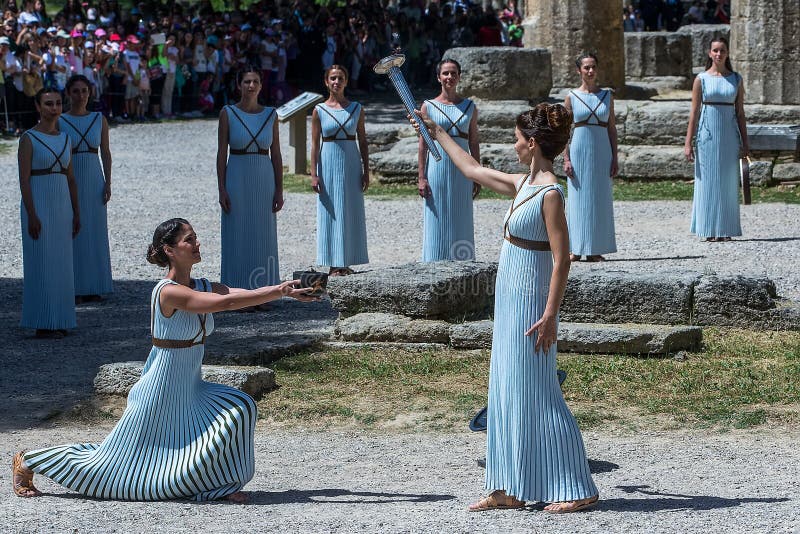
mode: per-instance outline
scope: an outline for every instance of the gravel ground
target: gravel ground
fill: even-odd
[[[46,497],[28,500],[15,498],[5,489],[0,506],[5,532],[342,532],[585,532],[718,533],[727,532],[776,533],[799,532],[800,524],[794,500],[798,491],[797,470],[800,460],[796,432],[708,434],[687,433],[616,435],[584,434],[590,462],[602,499],[594,511],[552,517],[535,506],[522,510],[469,513],[464,508],[482,492],[483,472],[475,460],[483,456],[484,434],[382,434],[335,431],[277,431],[260,424],[256,439],[256,477],[247,487],[253,501],[246,506],[221,503],[196,504],[183,501],[152,503],[107,502],[79,498],[40,476],[37,480]],[[36,445],[101,439],[107,429],[57,428],[0,434],[3,462],[10,461],[11,451]],[[0,468],[0,486],[9,488],[9,470]]]
[[[247,488],[254,492],[252,505],[168,503],[107,503],[74,498],[43,479],[40,486],[52,496],[30,501],[13,498],[4,491],[0,506],[5,531],[269,531],[386,532],[556,531],[751,532],[797,532],[800,524],[790,497],[797,491],[798,430],[716,435],[675,433],[627,436],[586,433],[587,446],[603,499],[596,512],[556,518],[533,510],[469,515],[463,509],[480,491],[483,475],[474,460],[482,455],[483,435],[468,434],[367,433],[271,429],[262,423],[257,433],[257,477]],[[15,148],[0,153],[0,315],[0,337],[8,342],[0,357],[3,415],[0,419],[0,448],[5,462],[21,447],[101,439],[109,428],[72,426],[42,427],[48,411],[67,410],[71,402],[86,395],[98,364],[110,361],[145,359],[148,327],[142,303],[161,271],[143,260],[156,223],[177,215],[192,221],[203,243],[204,261],[196,273],[215,279],[219,271],[218,210],[214,170],[216,124],[212,120],[115,127],[111,136],[114,153],[114,195],[109,211],[114,277],[120,281],[116,295],[103,304],[78,310],[82,329],[59,344],[34,341],[18,328],[22,272]],[[604,265],[578,264],[574,269],[679,270],[767,276],[775,280],[782,295],[800,299],[800,246],[800,205],[760,204],[743,209],[744,239],[707,245],[688,234],[689,202],[619,202],[615,205],[619,251]],[[372,267],[417,260],[421,246],[421,204],[415,199],[366,202]],[[315,253],[314,196],[291,193],[278,218],[282,273],[313,264]],[[499,251],[501,219],[508,202],[487,200],[476,203],[476,235],[478,260],[496,260]],[[310,317],[321,326],[329,320],[327,310],[280,305],[270,314],[238,319],[256,338],[272,328],[279,316]],[[0,470],[1,484],[8,488],[8,470]],[[289,132],[281,130],[284,145]]]

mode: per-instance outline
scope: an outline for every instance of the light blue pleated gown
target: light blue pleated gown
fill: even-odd
[[[365,212],[361,181],[363,166],[356,139],[357,127],[362,108],[360,104],[352,102],[344,109],[335,109],[322,104],[317,105],[317,114],[321,123],[322,144],[318,160],[317,172],[322,184],[317,203],[317,264],[332,267],[343,267],[368,263]]]
[[[730,237],[742,235],[741,229],[738,192],[739,174],[739,155],[741,143],[734,107],[740,78],[736,72],[725,76],[713,76],[704,72],[698,75],[702,85],[702,103],[696,135],[695,176],[691,228],[691,232],[701,237]]]
[[[77,185],[81,222],[81,230],[73,241],[73,269],[75,281],[75,295],[101,295],[113,292],[113,286],[110,257],[106,206],[103,202],[105,179],[98,153],[102,132],[102,114],[98,112],[91,112],[84,116],[62,115],[59,121],[60,130],[68,135],[72,143],[72,155],[73,171]]]
[[[610,177],[612,157],[611,146],[606,125],[609,119],[611,91],[604,90],[597,94],[569,92],[575,125],[570,144],[570,158],[574,171],[574,178],[568,178],[567,218],[570,241],[570,252],[577,255],[599,255],[616,252],[615,229],[613,207],[612,182]]]
[[[144,501],[175,499],[211,500],[221,498],[240,490],[254,476],[254,428],[256,421],[256,404],[250,396],[236,389],[202,380],[200,374],[205,345],[200,343],[188,348],[172,349],[153,347],[145,364],[141,378],[129,393],[127,407],[115,428],[100,444],[86,443],[58,446],[26,452],[24,459],[30,469],[76,492],[95,498]],[[174,340],[202,340],[201,315],[177,310],[167,319],[157,304],[161,288],[173,281],[163,279],[154,289],[152,295],[154,338]],[[212,314],[205,314],[205,333],[210,334],[214,327]],[[210,291],[211,285],[205,280],[197,280],[195,290]]]
[[[577,500],[597,495],[598,491],[591,477],[582,437],[577,424],[565,402],[557,378],[555,342],[547,352],[535,350],[536,334],[527,338],[524,334],[543,314],[546,306],[553,266],[552,252],[522,249],[506,240],[501,249],[496,282],[493,338],[489,382],[485,487],[490,490],[505,490],[506,494],[527,501],[554,502]],[[532,186],[525,180],[514,201],[515,210],[507,213],[507,235],[534,241],[549,241],[543,218],[542,205],[545,192],[556,189],[563,195],[560,186]]]
[[[72,233],[73,213],[66,173],[71,158],[71,144],[68,136],[62,132],[54,136],[29,129],[24,135],[30,139],[32,147],[32,173],[30,183],[35,211],[41,223],[41,229],[38,239],[32,239],[28,232],[28,214],[22,202],[20,204],[23,253],[23,301],[21,321],[21,327],[53,330],[74,328],[76,324],[74,300],[73,255],[73,242]]]
[[[426,162],[426,175],[432,194],[425,199],[423,211],[423,246],[422,261],[427,262],[445,260],[474,260],[475,255],[474,246],[473,201],[472,197],[473,183],[464,177],[437,141],[434,141],[443,159],[438,163],[429,153]],[[468,134],[469,126],[475,107],[471,100],[463,99],[458,105],[451,105],[429,100],[425,101],[427,114],[432,120],[445,129],[462,149],[469,152]]]
[[[225,106],[229,127],[229,143],[230,151],[226,171],[226,189],[231,202],[231,212],[221,214],[221,282],[229,286],[250,289],[277,284],[280,279],[278,252],[276,216],[272,211],[275,191],[275,178],[269,151],[273,135],[273,126],[276,116],[274,108],[266,107],[259,113],[247,113],[235,106]],[[234,154],[243,150],[247,154]]]

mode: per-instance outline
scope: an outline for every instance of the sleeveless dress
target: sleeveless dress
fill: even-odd
[[[427,262],[446,260],[474,260],[475,255],[474,246],[473,201],[472,197],[473,183],[464,177],[437,141],[434,141],[443,158],[439,163],[428,154],[426,162],[426,175],[432,195],[425,199],[423,211],[423,244],[422,261]],[[432,120],[445,129],[462,149],[469,153],[468,135],[470,122],[475,109],[474,103],[466,98],[456,105],[445,104],[430,100],[425,101],[427,114]]]
[[[154,288],[151,298],[153,345],[139,381],[130,391],[126,410],[113,430],[100,444],[84,443],[52,447],[27,452],[23,458],[30,469],[74,491],[93,498],[144,501],[175,499],[214,500],[237,492],[254,476],[254,428],[256,421],[256,404],[250,396],[236,389],[201,380],[201,371],[205,337],[214,330],[213,316],[177,310],[168,318],[162,315],[158,302],[161,289],[174,281],[162,280]],[[184,348],[162,348],[154,345],[177,340],[186,340]],[[211,283],[203,279],[194,281],[197,291],[211,291]]]
[[[360,104],[352,102],[344,109],[335,109],[319,103],[316,107],[321,126],[322,140],[317,169],[322,185],[317,201],[317,264],[332,267],[345,267],[369,262],[367,248],[365,212],[361,181],[363,166],[356,139],[356,131],[362,108]]]
[[[690,231],[700,237],[729,237],[742,236],[739,207],[739,155],[741,143],[735,110],[735,104],[740,78],[737,73],[731,73],[727,76],[713,76],[705,72],[698,75],[702,85],[702,103],[696,135],[695,176],[691,227]]]
[[[224,107],[228,116],[230,154],[228,158],[226,172],[226,190],[232,203],[230,213],[221,213],[221,282],[231,287],[250,289],[276,284],[280,281],[278,253],[276,214],[272,212],[275,190],[275,177],[269,152],[273,135],[273,126],[276,116],[274,108],[266,107],[259,113],[247,113],[231,105]]]
[[[106,204],[103,203],[105,180],[98,153],[101,141],[103,118],[100,112],[91,112],[83,116],[63,114],[59,120],[59,128],[71,138],[73,170],[77,186],[81,220],[81,230],[73,241],[73,267],[75,282],[75,295],[101,295],[113,292],[113,286],[109,246]]]
[[[612,153],[607,127],[610,110],[610,90],[604,90],[597,94],[569,92],[575,125],[570,144],[570,157],[574,170],[574,178],[568,178],[567,219],[570,242],[570,252],[577,255],[599,255],[616,252],[615,229],[613,207],[612,182],[610,176]]]
[[[41,229],[38,239],[32,239],[28,232],[28,214],[22,202],[20,206],[23,253],[23,304],[20,326],[28,328],[56,330],[74,328],[76,324],[74,297],[72,221],[73,212],[66,175],[71,155],[71,144],[68,136],[62,132],[56,135],[50,135],[29,129],[24,135],[28,137],[32,146],[32,159],[30,185],[35,211],[41,222]]]
[[[495,287],[495,312],[489,382],[487,421],[487,444],[485,486],[490,490],[505,490],[507,494],[526,501],[557,502],[583,499],[597,495],[598,491],[591,477],[580,431],[563,398],[557,376],[555,342],[547,352],[535,350],[536,335],[527,337],[523,334],[543,315],[546,306],[553,266],[553,260],[542,210],[542,204],[546,191],[555,190],[564,195],[559,185],[530,185],[525,177],[506,216],[505,240],[501,250]],[[539,250],[529,250],[511,241],[539,244]]]

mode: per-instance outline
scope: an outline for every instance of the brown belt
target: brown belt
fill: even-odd
[[[64,170],[66,169],[57,171],[49,169],[34,169],[30,171],[30,176],[38,176],[54,174],[62,174],[66,176],[68,171]]]
[[[71,154],[89,153],[97,154],[98,152],[98,148],[90,148],[85,150],[81,150],[73,149]]]
[[[725,102],[721,102],[703,101],[702,104],[705,105],[711,105],[730,106],[734,106],[735,104],[736,103]]]
[[[152,345],[156,347],[170,349],[177,349],[190,348],[199,345],[203,345],[205,341],[205,336],[200,341],[194,340],[185,340],[163,339],[153,337],[152,340]]]
[[[527,250],[538,251],[551,251],[550,243],[547,241],[538,241],[521,238],[510,235],[506,235],[505,238],[511,244]]]
[[[235,149],[231,148],[229,151],[231,155],[269,155],[269,150],[265,149],[260,149],[259,148],[257,152],[253,152],[242,149]]]
[[[356,136],[347,135],[345,138],[339,138],[331,136],[329,137],[322,137],[322,141],[324,142],[339,141],[352,141],[356,139]]]
[[[609,127],[607,122],[605,122],[591,123],[587,121],[579,121],[581,122],[576,122],[574,125],[575,128],[587,126],[597,126],[605,128]]]

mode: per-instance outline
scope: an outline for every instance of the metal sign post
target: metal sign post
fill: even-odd
[[[291,100],[276,110],[278,118],[281,122],[289,122],[289,142],[291,149],[287,159],[288,172],[295,174],[308,174],[307,163],[307,110],[311,107],[324,100],[323,95],[311,92],[305,92]]]

